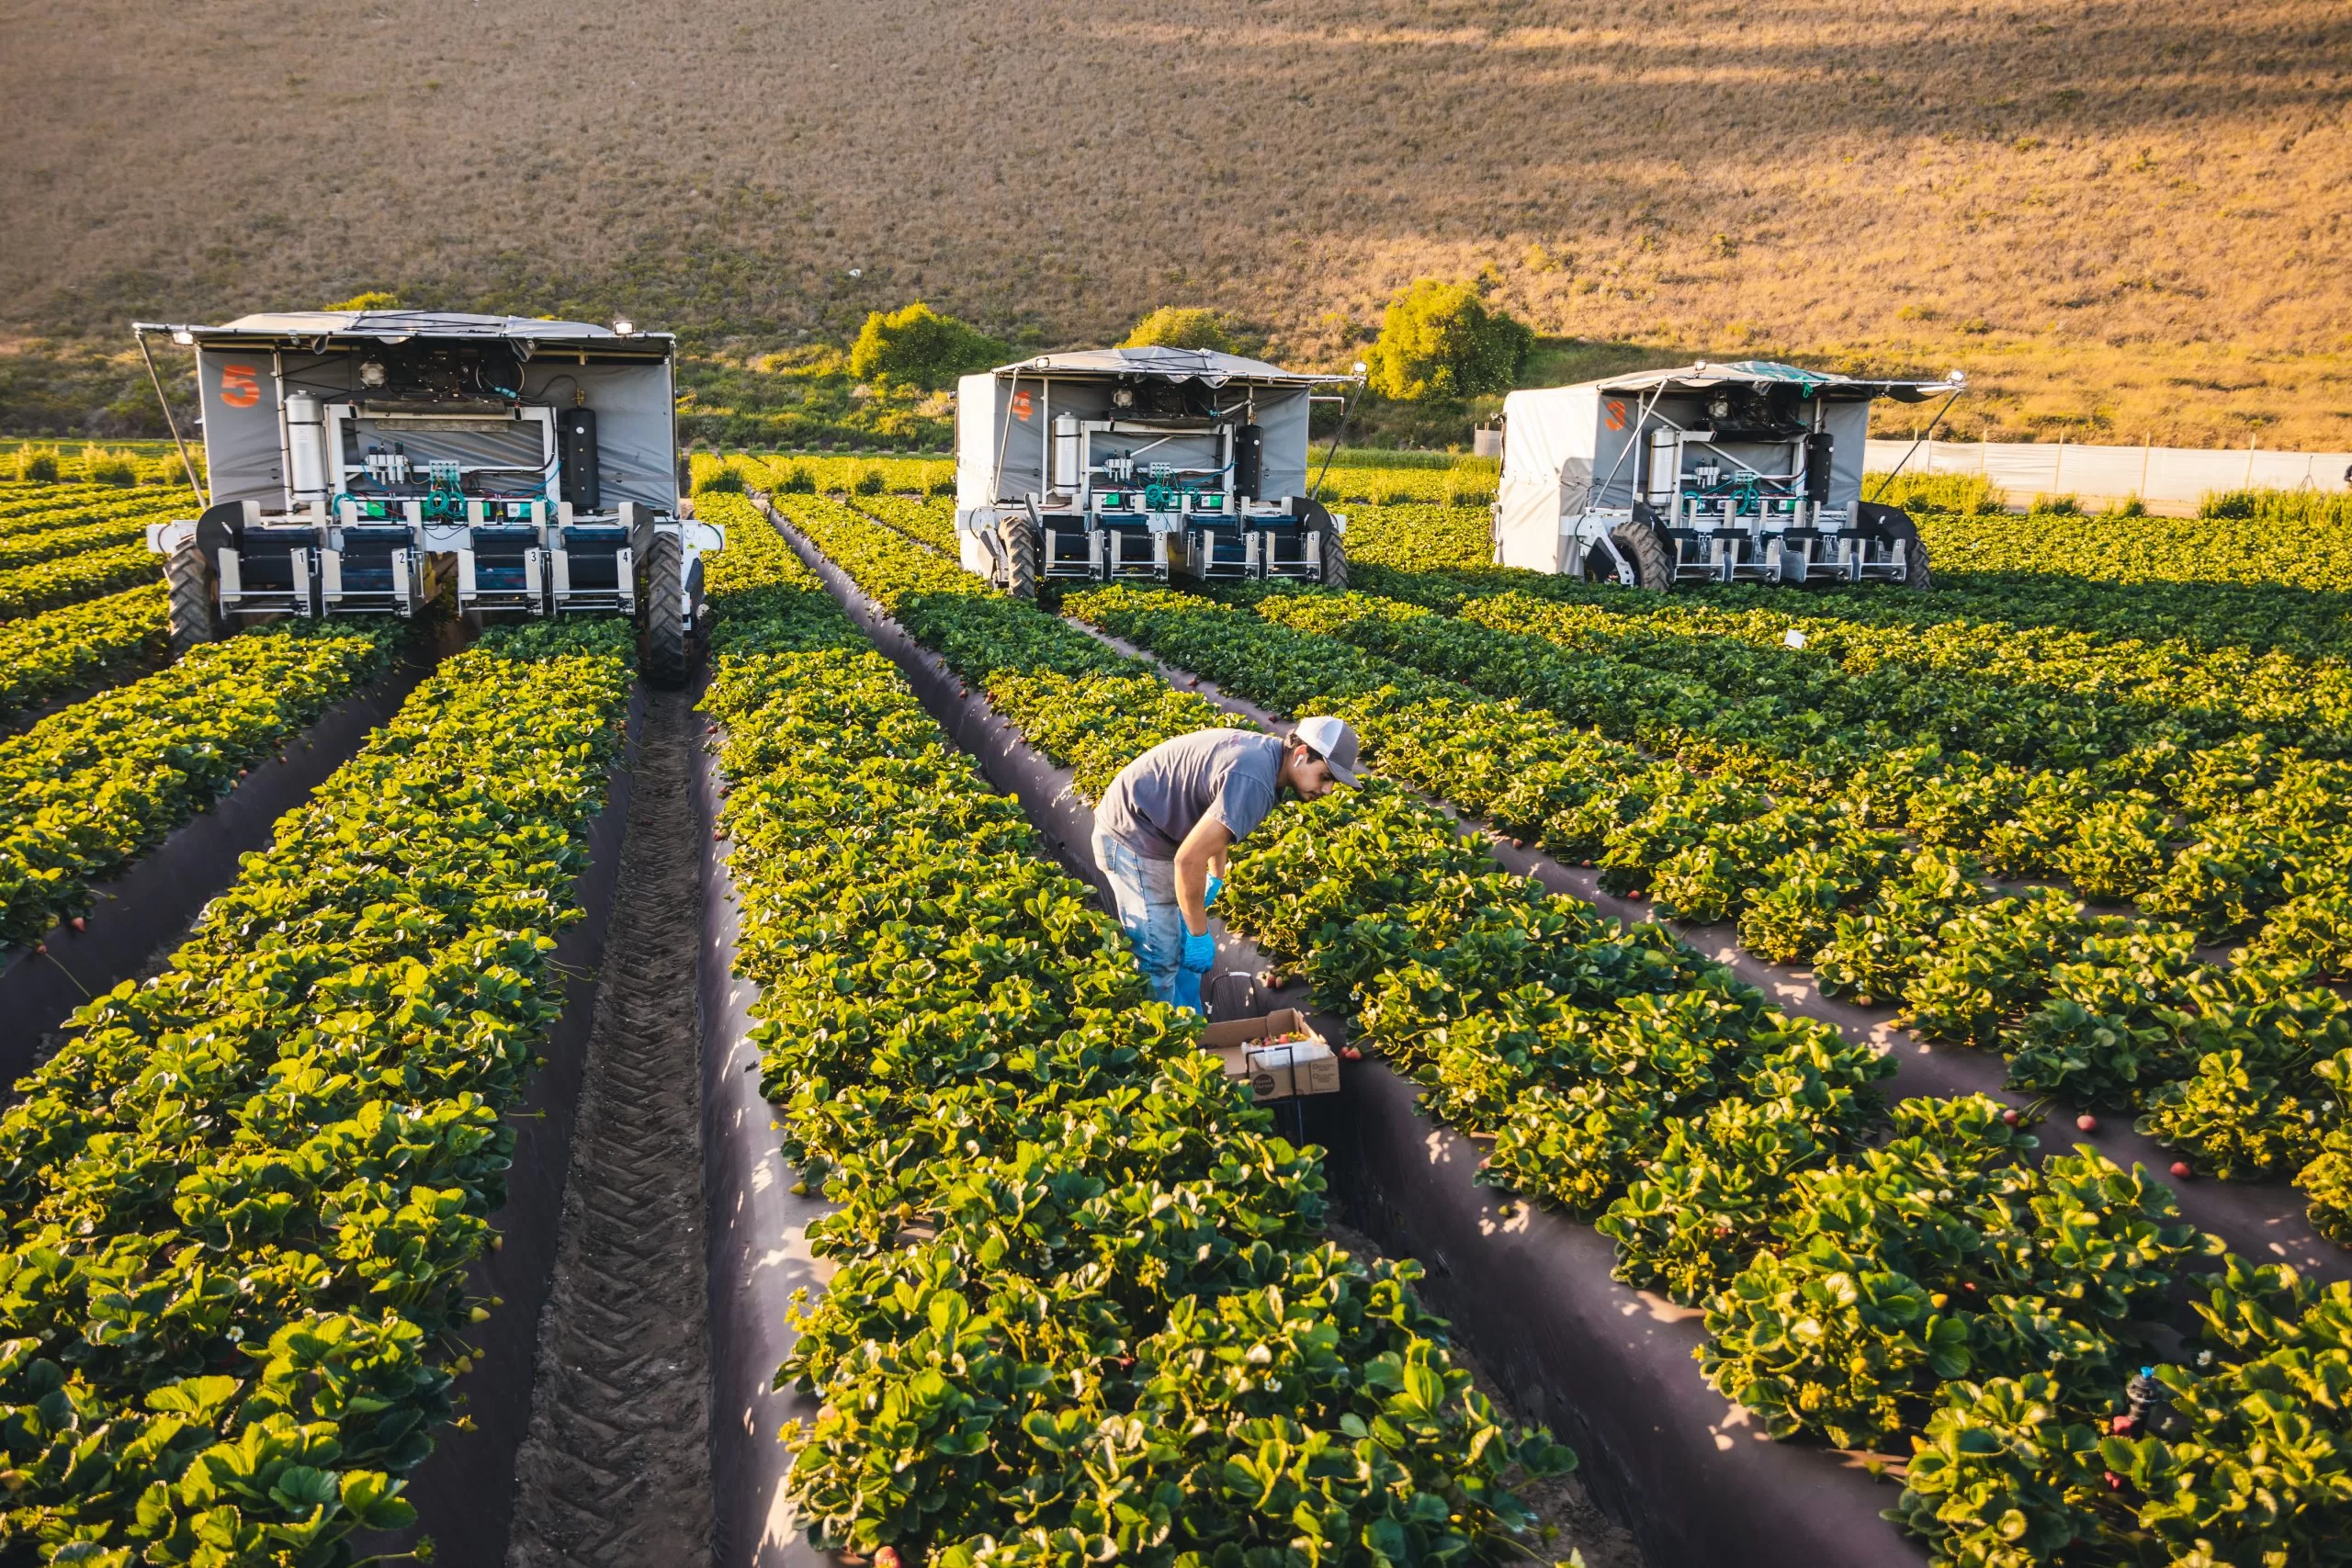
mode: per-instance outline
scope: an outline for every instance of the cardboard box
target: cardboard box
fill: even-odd
[[[1227,1074],[1249,1081],[1258,1101],[1338,1092],[1340,1062],[1330,1043],[1317,1033],[1298,1010],[1284,1009],[1259,1017],[1209,1024],[1204,1031],[1203,1046],[1219,1056]],[[1306,1038],[1273,1043],[1284,1035],[1302,1035]]]

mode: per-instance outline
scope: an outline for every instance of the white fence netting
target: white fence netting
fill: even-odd
[[[1981,475],[2018,503],[2040,495],[2072,494],[2086,502],[2118,502],[2136,497],[2155,510],[2192,510],[2206,494],[2246,488],[2305,489],[2338,491],[2352,489],[2352,453],[2311,453],[2026,443],[1924,442],[1869,440],[1865,466],[1874,472],[1886,472],[1902,463],[1905,473]]]

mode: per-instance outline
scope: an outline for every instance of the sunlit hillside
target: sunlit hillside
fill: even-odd
[[[1216,304],[1256,324],[1286,356],[1343,362],[1396,287],[1419,275],[1491,276],[1495,293],[1546,333],[1672,353],[1774,353],[1974,374],[1990,388],[1958,414],[1962,429],[2105,439],[2352,447],[2352,13],[2291,0],[2215,7],[2183,4],[1638,4],[1599,8],[1538,0],[1196,0],[1188,6],[706,0],[371,0],[339,7],[256,0],[26,2],[1,22],[17,89],[0,98],[0,283],[19,335],[111,332],[133,313],[215,315],[381,287],[422,301],[596,314],[620,310],[758,349],[842,334],[865,310],[921,297],[1039,344],[1102,338],[1158,302]]]

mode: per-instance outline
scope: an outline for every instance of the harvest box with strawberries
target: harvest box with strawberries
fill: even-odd
[[[1261,1016],[1207,1024],[1204,1030],[1203,1047],[1222,1058],[1227,1075],[1248,1079],[1258,1101],[1340,1091],[1339,1055],[1296,1009],[1282,1009]]]

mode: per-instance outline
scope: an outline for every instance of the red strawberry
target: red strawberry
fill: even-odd
[[[2194,1174],[2192,1166],[2187,1160],[2177,1160],[2170,1166],[2170,1173],[2175,1179],[2184,1180],[2191,1179]]]
[[[2080,1131],[2086,1134],[2097,1133],[2098,1122],[2096,1117],[2088,1113],[2084,1113],[2076,1118],[2076,1125]]]

